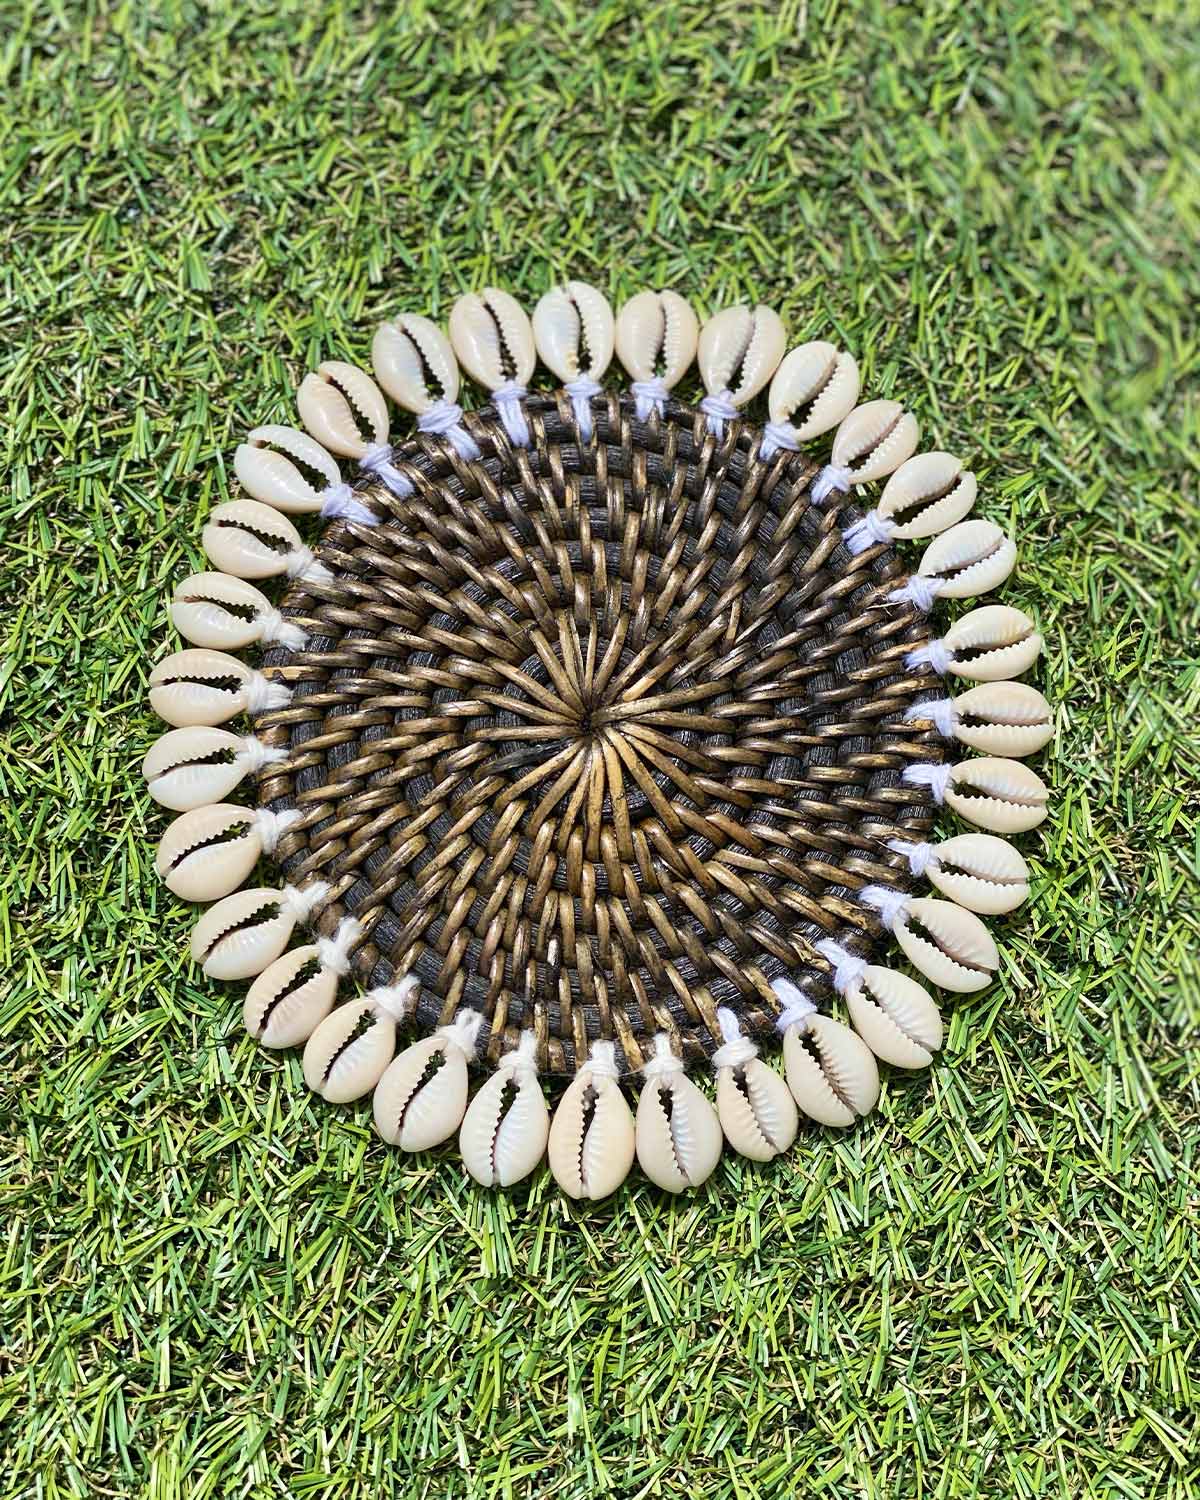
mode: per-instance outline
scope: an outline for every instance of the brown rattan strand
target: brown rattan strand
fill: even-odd
[[[414,437],[397,459],[416,491],[406,501],[373,489],[384,525],[330,524],[318,548],[335,581],[291,586],[282,607],[311,634],[304,652],[270,651],[263,666],[295,687],[290,705],[258,719],[255,731],[290,757],[260,784],[263,803],[304,813],[277,856],[290,881],[324,877],[335,891],[318,924],[326,935],[349,913],[367,929],[352,961],[364,983],[384,984],[403,971],[420,976],[417,1026],[428,1031],[468,1005],[485,1013],[484,1049],[493,1061],[532,1026],[545,1072],[567,1075],[595,1037],[616,1039],[625,1068],[639,1067],[654,1032],[673,1028],[693,1062],[720,1042],[715,1008],[728,1005],[751,1035],[767,1037],[780,1007],[769,982],[782,975],[825,999],[829,967],[812,946],[827,935],[870,954],[881,929],[852,893],[874,879],[907,886],[907,866],[885,843],[900,832],[923,835],[933,819],[928,794],[901,781],[907,763],[941,759],[941,739],[903,718],[909,704],[941,693],[936,677],[904,667],[905,653],[930,637],[924,617],[885,601],[899,566],[889,546],[851,558],[839,534],[858,511],[811,505],[807,491],[817,465],[800,454],[757,462],[757,429],[734,422],[718,444],[695,409],[671,402],[662,419],[636,420],[631,401],[612,395],[594,402],[595,441],[582,447],[566,397],[529,397],[530,448],[514,450],[490,406],[467,419],[484,457],[465,462],[439,437]]]

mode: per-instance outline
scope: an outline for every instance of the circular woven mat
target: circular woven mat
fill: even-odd
[[[868,954],[879,926],[847,893],[874,879],[909,888],[906,863],[885,846],[901,830],[923,836],[934,820],[927,791],[901,783],[908,762],[941,758],[941,739],[904,722],[904,708],[939,689],[934,675],[904,667],[904,654],[931,637],[927,618],[882,598],[901,571],[889,546],[852,558],[840,539],[854,506],[812,506],[807,489],[818,467],[802,454],[752,461],[757,428],[735,422],[719,444],[693,408],[671,401],[662,420],[637,421],[631,400],[611,394],[594,402],[596,441],[581,449],[567,397],[529,397],[530,448],[512,448],[492,406],[466,418],[484,457],[468,463],[440,438],[419,435],[397,450],[396,462],[416,488],[409,500],[374,491],[389,520],[377,528],[335,521],[316,549],[334,584],[293,583],[281,604],[311,635],[301,654],[274,648],[264,660],[295,687],[291,704],[256,721],[262,739],[290,750],[286,769],[259,782],[262,805],[304,813],[277,853],[289,881],[321,876],[335,887],[318,925],[328,935],[348,913],[368,928],[353,960],[364,984],[384,984],[405,970],[419,976],[418,1028],[448,1023],[463,1004],[487,1017],[480,1050],[493,1061],[532,1027],[544,1072],[569,1076],[594,1037],[614,1037],[625,1070],[637,1068],[669,1018],[691,1062],[720,1044],[715,1007],[730,1006],[750,1035],[766,1039],[779,1008],[769,981],[783,974],[824,1001],[829,967],[811,946],[825,936]]]

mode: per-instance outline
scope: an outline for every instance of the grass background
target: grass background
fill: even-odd
[[[1196,1479],[1198,1321],[1197,1072],[1197,236],[1200,231],[1200,11],[1189,3],[617,3],[522,5],[21,4],[0,0],[0,361],[5,669],[0,767],[3,1188],[0,1494],[440,1496],[1192,1496]],[[233,444],[251,424],[288,418],[294,383],[321,356],[364,357],[376,319],[406,308],[444,315],[457,292],[492,279],[532,298],[568,270],[623,296],[645,284],[677,284],[707,309],[744,295],[776,304],[795,338],[834,334],[858,352],[870,391],[906,395],[934,443],[972,455],[989,513],[1020,535],[1022,567],[1008,598],[1037,611],[1049,641],[1040,684],[1059,706],[1055,817],[1039,840],[1037,899],[1004,929],[1001,981],[953,1005],[945,1060],[916,1082],[889,1081],[878,1117],[851,1135],[814,1132],[772,1170],[727,1159],[699,1197],[675,1203],[638,1182],[592,1213],[571,1208],[545,1179],[502,1197],[467,1189],[453,1159],[404,1159],[375,1140],[367,1112],[313,1104],[294,1058],[270,1058],[245,1039],[232,993],[195,979],[183,957],[189,919],[152,878],[149,851],[161,825],[136,772],[156,725],[144,708],[144,676],[164,640],[164,595],[197,558],[197,508],[227,494]]]

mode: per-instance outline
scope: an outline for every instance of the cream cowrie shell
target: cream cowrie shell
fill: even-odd
[[[525,387],[533,372],[536,355],[532,329],[528,317],[514,297],[499,289],[487,286],[481,293],[467,293],[455,302],[449,318],[450,342],[461,366],[475,382],[490,392],[511,383]]]
[[[502,1061],[499,1068],[475,1095],[467,1109],[459,1135],[460,1153],[468,1173],[484,1186],[508,1186],[526,1177],[537,1165],[545,1152],[549,1131],[549,1111],[534,1069]]]
[[[985,988],[991,981],[1000,960],[996,945],[979,917],[952,902],[921,897],[910,900],[893,930],[897,940],[914,967],[933,983],[949,991],[967,993]]]
[[[332,1011],[337,995],[338,973],[321,965],[318,946],[307,945],[292,950],[273,962],[254,982],[247,994],[243,1008],[243,1022],[249,1034],[268,1048],[280,1049],[299,1045],[308,1039],[316,1027]]]
[[[1048,790],[1040,778],[1028,767],[1018,761],[993,757],[981,757],[954,765],[944,797],[945,803],[967,821],[990,831],[1007,834],[1029,831],[1044,821],[1048,811]]]
[[[636,294],[624,304],[616,320],[615,345],[618,357],[628,374],[638,383],[659,380],[664,391],[672,389],[685,374],[696,356],[699,333],[699,322],[690,304],[676,292],[647,290]]]
[[[752,309],[743,305],[727,308],[710,317],[699,331],[698,360],[704,386],[710,396],[726,392],[735,406],[742,407],[764,388],[774,373],[785,351],[786,335],[782,322],[771,308],[761,304]]]
[[[977,597],[991,592],[1006,580],[1013,570],[1017,556],[1015,543],[994,523],[983,519],[973,519],[958,523],[934,539],[923,554],[918,571],[919,576],[929,581],[939,598],[959,599]]]
[[[568,383],[583,378],[599,382],[611,362],[614,344],[614,316],[607,298],[596,288],[582,281],[572,280],[551,289],[539,299],[532,316],[532,328],[537,354],[545,365],[561,380]]]
[[[1053,735],[1053,719],[1049,705],[1041,692],[1026,683],[1010,681],[983,682],[952,699],[955,718],[954,734],[959,742],[985,754],[1020,759],[1043,748]]]
[[[912,540],[937,535],[964,518],[974,505],[978,484],[973,472],[965,471],[957,458],[947,452],[933,451],[910,457],[898,467],[885,484],[876,509],[880,517],[893,523],[895,539]]]
[[[273,852],[275,839],[301,818],[299,812],[278,814],[222,802],[180,814],[168,827],[160,840],[155,861],[156,871],[171,891],[182,899],[197,902],[211,902],[232,892],[251,872],[264,852]]]
[[[1029,895],[1029,871],[1023,856],[1006,840],[984,833],[953,836],[939,842],[933,849],[933,859],[926,872],[930,883],[943,894],[968,910],[984,915],[1002,915],[1016,909]]]
[[[855,1029],[877,1058],[894,1066],[911,1070],[928,1066],[942,1045],[943,1029],[940,1012],[925,988],[905,974],[881,966],[868,965],[859,979],[844,992],[844,999]]]
[[[464,1051],[445,1036],[435,1035],[417,1042],[400,1053],[388,1066],[376,1088],[373,1099],[373,1115],[376,1130],[383,1140],[408,1152],[425,1151],[443,1143],[460,1128],[468,1103],[468,1060]]]
[[[456,403],[460,385],[459,369],[449,339],[433,321],[421,315],[403,314],[392,321],[381,324],[375,333],[372,345],[372,363],[375,375],[383,389],[401,408],[419,416],[440,401]],[[431,389],[431,380],[437,388]]]
[[[386,444],[388,436],[388,415],[385,401],[374,381],[360,369],[344,361],[323,361],[314,372],[306,375],[297,391],[297,406],[302,422],[312,436],[327,449],[342,456],[360,459],[373,447]]]
[[[850,1028],[818,1012],[785,1029],[783,1051],[787,1084],[801,1112],[814,1121],[828,1126],[847,1127],[872,1110],[878,1100],[880,1084],[876,1059],[867,1044]]]
[[[914,416],[894,400],[879,399],[858,406],[840,424],[833,442],[831,460],[832,466],[847,471],[847,483],[857,485],[886,477],[914,454],[919,438],[919,426]]]
[[[736,1151],[753,1161],[768,1161],[789,1149],[795,1139],[799,1121],[796,1104],[783,1078],[760,1057],[754,1057],[739,1065],[720,1067],[717,1072],[716,1095],[718,1117],[725,1137]]]
[[[155,743],[144,758],[142,769],[150,794],[161,805],[179,813],[219,802],[235,789],[249,772],[260,766],[285,758],[285,752],[271,750],[249,737],[242,737],[215,727],[195,726],[171,730]]]
[[[324,502],[324,491],[342,483],[340,470],[328,451],[308,434],[280,424],[269,424],[254,428],[236,450],[234,461],[235,474],[245,490],[254,499],[286,513],[302,514],[319,512]],[[313,471],[323,483],[315,485],[303,469]]]
[[[344,1004],[322,1019],[309,1036],[303,1053],[303,1072],[309,1088],[327,1101],[338,1104],[352,1102],[370,1092],[381,1079],[395,1052],[396,1022],[370,999],[364,998]]]
[[[585,1063],[561,1098],[551,1124],[548,1143],[549,1166],[558,1185],[573,1199],[599,1200],[616,1190],[628,1175],[635,1155],[635,1131],[633,1115],[616,1078]]]
[[[858,399],[860,380],[857,364],[852,355],[825,341],[811,341],[798,346],[786,355],[772,380],[768,400],[770,420],[776,425],[791,424],[793,442],[802,443],[833,429],[849,414]]]
[[[192,575],[177,587],[171,607],[171,619],[176,629],[191,643],[201,647],[234,650],[256,643],[279,644],[290,650],[301,649],[307,637],[300,627],[285,620],[262,592],[246,581],[226,574],[209,572]]]
[[[714,1106],[681,1069],[649,1077],[643,1085],[636,1114],[635,1129],[636,1156],[646,1176],[659,1187],[673,1194],[701,1184],[711,1175],[721,1157],[722,1129]]]
[[[284,952],[298,921],[306,918],[328,887],[319,882],[317,890],[287,892],[264,887],[237,891],[214,904],[198,921],[191,935],[191,956],[209,977],[224,981],[257,977]]]
[[[286,684],[270,681],[235,657],[209,649],[193,648],[174,653],[155,665],[149,677],[149,699],[152,709],[166,722],[178,727],[217,725],[242,712],[258,713],[284,706],[292,696]]]
[[[206,518],[201,539],[205,553],[219,570],[240,579],[264,578],[286,574],[297,576],[312,572],[312,555],[292,523],[278,510],[253,500],[237,500],[217,505]]]
[[[1016,677],[1033,665],[1042,649],[1042,638],[1024,611],[1009,606],[991,605],[974,610],[963,616],[946,632],[941,642],[953,654],[948,667],[954,675],[980,681],[997,681]]]

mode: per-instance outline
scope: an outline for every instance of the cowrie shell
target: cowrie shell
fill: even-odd
[[[376,1088],[373,1100],[374,1125],[381,1138],[407,1152],[425,1151],[449,1139],[461,1125],[468,1101],[468,1071],[466,1054],[449,1039],[435,1034],[418,1042],[401,1052],[388,1066]]]
[[[786,334],[781,320],[771,308],[760,304],[752,309],[743,305],[727,308],[711,316],[701,329],[698,342],[698,360],[705,391],[714,395],[728,390],[735,406],[743,406],[764,388],[778,366],[786,348]]]
[[[894,934],[909,960],[931,982],[946,990],[965,993],[985,988],[991,981],[999,962],[996,945],[978,916],[950,902],[920,896],[910,901],[903,916],[895,925]]]
[[[1029,895],[1029,871],[1023,856],[1005,840],[983,833],[958,835],[941,841],[935,846],[935,859],[926,872],[932,885],[963,908],[985,915],[1003,915],[1017,908]]]
[[[260,974],[284,952],[298,920],[287,908],[278,889],[254,888],[237,891],[217,902],[200,918],[193,929],[190,942],[191,956],[209,977],[224,981],[251,978]]]
[[[439,400],[456,403],[460,385],[459,369],[450,341],[436,323],[424,316],[406,313],[379,326],[372,342],[372,363],[375,375],[385,392],[404,410],[420,416]]]
[[[789,1149],[795,1139],[799,1121],[796,1104],[783,1078],[761,1058],[755,1057],[738,1066],[725,1066],[718,1069],[716,1087],[717,1112],[724,1135],[736,1151],[752,1160],[767,1161]]]
[[[533,313],[532,329],[537,352],[543,363],[562,381],[569,382],[582,378],[600,381],[612,360],[615,333],[613,312],[607,298],[596,288],[582,281],[572,280],[550,290],[540,298]]]
[[[821,1125],[846,1127],[875,1107],[880,1089],[878,1069],[871,1049],[853,1030],[829,1017],[815,1012],[800,1023],[788,1027],[784,1035],[783,1052],[787,1084],[801,1112]]]
[[[633,1115],[617,1080],[608,1074],[596,1074],[588,1063],[584,1065],[563,1095],[554,1114],[548,1141],[549,1166],[558,1185],[573,1199],[597,1200],[609,1195],[626,1179],[633,1162],[635,1151],[635,1129]]]
[[[858,406],[841,422],[833,441],[831,459],[833,465],[848,470],[848,483],[857,485],[886,477],[914,454],[919,438],[919,426],[914,416],[894,400],[878,399]]]
[[[796,442],[808,441],[836,427],[852,410],[859,396],[860,378],[857,363],[852,355],[825,341],[811,341],[798,346],[786,355],[772,380],[768,401],[770,420],[777,424],[792,423]]]
[[[918,569],[919,575],[937,583],[938,598],[953,599],[978,597],[993,591],[1009,577],[1016,562],[1017,549],[1014,542],[993,522],[982,519],[970,519],[951,527],[933,540],[923,555]]]
[[[1042,748],[1053,736],[1053,719],[1049,705],[1040,691],[1025,683],[1009,681],[984,682],[955,697],[953,703],[956,718],[955,736],[961,743],[984,753],[1003,757],[1022,758]]]
[[[622,307],[616,321],[615,346],[620,362],[635,381],[644,382],[659,378],[667,390],[672,389],[687,371],[696,356],[700,324],[690,304],[676,292],[647,290],[635,294]]]
[[[481,292],[465,294],[454,303],[449,320],[450,342],[461,365],[475,382],[491,392],[510,382],[525,386],[533,373],[536,355],[532,329],[528,317],[514,297],[498,288],[488,287]]]
[[[340,470],[328,451],[312,437],[294,428],[277,424],[268,424],[253,429],[236,449],[234,461],[235,474],[243,487],[254,499],[286,513],[316,513],[323,506],[323,490],[341,483]],[[305,469],[316,475],[320,483],[316,485]]]
[[[220,803],[184,812],[170,824],[159,842],[155,862],[156,872],[172,892],[182,899],[194,902],[209,902],[232,892],[250,875],[262,854],[262,842],[254,824],[254,810],[230,804]]]
[[[672,1194],[703,1183],[712,1173],[720,1159],[723,1129],[711,1102],[681,1069],[649,1078],[643,1085],[636,1114],[635,1137],[637,1159],[648,1179]]]
[[[206,554],[220,571],[241,579],[266,578],[288,572],[289,555],[298,552],[303,545],[300,535],[292,523],[278,510],[253,500],[236,500],[218,505],[209,513],[202,531],[202,545]]]
[[[905,974],[884,967],[871,965],[866,968],[860,980],[846,991],[844,997],[854,1028],[876,1057],[895,1066],[907,1069],[918,1069],[929,1065],[942,1043],[943,1029],[940,1012],[925,988]]]
[[[395,1053],[396,1021],[367,998],[341,1005],[319,1022],[308,1039],[303,1053],[303,1072],[309,1088],[329,1102],[339,1104],[354,1101],[372,1090],[380,1080]]]
[[[963,469],[960,461],[950,453],[932,451],[911,457],[901,464],[887,481],[876,508],[880,517],[894,521],[896,539],[909,540],[933,536],[962,520],[974,505],[977,492],[975,473]]]
[[[304,641],[304,633],[298,626],[287,624],[262,592],[246,581],[226,574],[209,572],[192,575],[177,587],[171,608],[172,623],[185,639],[200,647],[235,650],[266,639],[296,649]]]
[[[162,806],[181,812],[221,801],[238,786],[251,768],[243,737],[218,728],[196,726],[169,731],[152,746],[144,759],[142,769],[151,796]]]
[[[244,1001],[243,1020],[246,1030],[267,1048],[280,1049],[299,1045],[307,1040],[321,1020],[329,1014],[336,1000],[338,973],[321,965],[317,945],[305,945],[286,953],[276,960],[253,982]]]
[[[1048,790],[1040,778],[1021,762],[1004,758],[982,757],[954,765],[944,799],[946,804],[969,822],[996,833],[1007,834],[1027,831],[1037,826],[1045,819],[1048,809]]]
[[[464,1117],[459,1136],[460,1153],[469,1174],[484,1186],[509,1186],[530,1174],[545,1153],[549,1131],[549,1111],[535,1072],[528,1068],[507,1066],[502,1062],[497,1072],[490,1077],[472,1099]]]
[[[242,712],[263,712],[281,707],[290,699],[291,691],[286,684],[270,680],[231,655],[203,648],[189,648],[172,654],[155,665],[149,677],[149,699],[152,709],[165,721],[177,727],[214,726]]]
[[[1041,650],[1042,638],[1025,612],[1010,606],[990,605],[974,610],[963,616],[946,632],[942,642],[953,654],[949,669],[954,675],[980,681],[998,681],[1018,676],[1035,662]]]
[[[386,444],[388,435],[388,415],[385,401],[374,381],[360,369],[344,361],[331,360],[320,363],[316,371],[305,376],[296,394],[297,407],[304,426],[316,440],[333,453],[360,460],[372,446]]]

